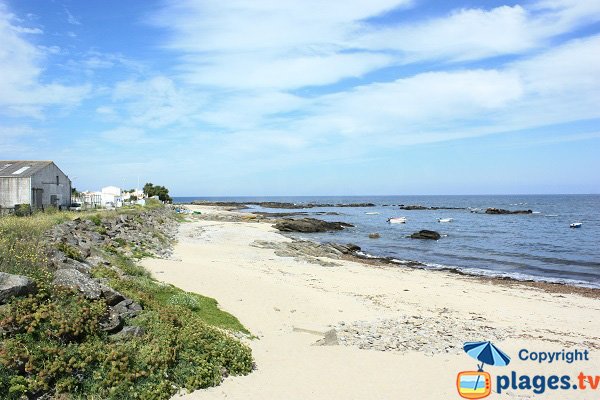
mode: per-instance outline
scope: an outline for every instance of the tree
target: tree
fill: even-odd
[[[171,202],[172,199],[169,195],[169,191],[166,187],[162,186],[154,185],[151,183],[147,183],[144,185],[143,192],[149,197],[158,196],[159,200],[166,202]]]

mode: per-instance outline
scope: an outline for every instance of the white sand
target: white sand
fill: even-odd
[[[334,260],[339,266],[325,267],[288,257],[277,257],[272,250],[249,246],[255,240],[288,241],[267,223],[199,221],[182,224],[174,255],[179,261],[152,259],[145,260],[144,265],[159,280],[217,299],[221,308],[233,314],[259,339],[249,341],[258,369],[246,377],[228,377],[221,386],[185,395],[188,399],[457,399],[456,375],[459,371],[476,369],[476,361],[460,351],[430,355],[426,345],[421,352],[376,351],[347,346],[314,346],[315,342],[341,320],[349,323],[359,320],[371,321],[381,318],[395,319],[407,316],[418,316],[438,325],[438,333],[424,340],[433,344],[451,330],[457,349],[469,338],[488,339],[488,332],[502,332],[504,340],[493,342],[513,358],[509,367],[485,367],[495,380],[494,375],[511,373],[536,375],[571,374],[573,383],[580,371],[600,376],[600,350],[589,347],[600,347],[600,300],[575,295],[547,293],[530,287],[497,285],[445,272],[369,266],[353,262]],[[519,360],[516,353],[523,348],[539,351],[559,351],[565,348],[591,349],[590,361],[544,364]],[[525,390],[507,390],[500,395],[493,393],[489,398],[598,399],[600,395],[600,388],[596,391],[547,391],[539,396]],[[213,207],[194,207],[204,213],[226,213]],[[465,331],[474,326],[475,332]]]

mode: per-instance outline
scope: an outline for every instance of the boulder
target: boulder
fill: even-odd
[[[125,299],[113,306],[113,309],[123,318],[133,318],[137,316],[143,309],[141,305],[137,303],[130,299]]]
[[[354,244],[349,243],[344,245],[345,244],[333,243],[327,243],[328,246],[335,249],[343,254],[350,254],[360,250],[362,249],[358,246]]]
[[[99,299],[103,293],[99,283],[79,271],[75,269],[59,269],[54,274],[53,285],[76,289],[82,293],[87,299]]]
[[[101,293],[102,291],[102,296],[105,300],[108,306],[113,306],[125,300],[125,297],[119,292],[111,288],[110,286],[100,283]]]
[[[429,208],[421,205],[400,205],[400,207],[399,208],[403,210],[426,210]]]
[[[371,233],[367,236],[371,239],[377,239],[381,237],[379,233]]]
[[[0,272],[0,304],[7,302],[12,296],[24,296],[35,292],[36,288],[35,283],[30,279],[24,276],[11,274]]]
[[[342,230],[346,227],[353,227],[354,225],[342,222],[330,222],[312,218],[303,218],[301,219],[284,219],[277,222],[274,227],[280,231],[287,232],[302,232],[306,233],[323,232],[339,230]]]
[[[115,309],[109,308],[108,312],[104,318],[100,323],[100,328],[104,331],[110,333],[115,333],[119,331],[122,327],[123,321],[119,314]]]
[[[417,239],[440,240],[441,236],[438,232],[429,230],[421,230],[410,235],[410,238]]]
[[[493,214],[497,215],[502,214],[530,214],[534,211],[530,210],[517,210],[513,211],[504,209],[491,208],[487,208],[485,212],[487,214]]]
[[[121,331],[111,336],[111,340],[115,341],[120,340],[127,340],[136,337],[141,337],[145,333],[145,329],[140,326],[125,326]]]

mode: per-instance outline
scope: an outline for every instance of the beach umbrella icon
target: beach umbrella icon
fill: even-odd
[[[486,364],[496,366],[507,366],[510,362],[510,357],[489,341],[484,341],[480,342],[466,342],[463,347],[464,351],[469,355],[482,363],[478,368],[481,372],[483,369],[483,365]]]
[[[466,342],[463,347],[464,351],[470,356],[481,362],[481,365],[478,365],[478,371],[483,371],[483,365],[486,364],[496,366],[507,366],[510,362],[510,357],[503,352],[489,341],[484,341],[480,342]],[[474,387],[477,388],[480,377],[478,374]]]

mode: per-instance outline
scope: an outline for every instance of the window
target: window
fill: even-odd
[[[12,173],[14,175],[18,175],[30,168],[30,166],[27,166],[23,167],[19,169]]]
[[[56,185],[59,185],[59,176],[56,176]]]

